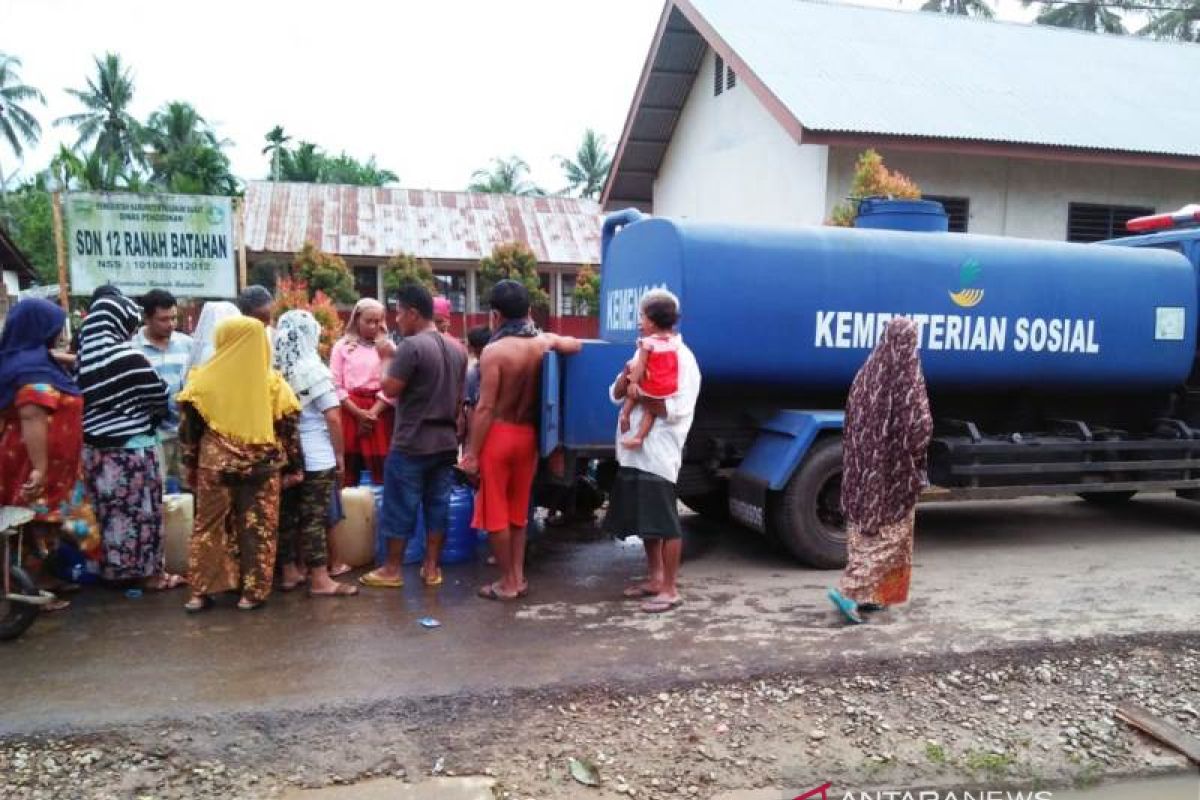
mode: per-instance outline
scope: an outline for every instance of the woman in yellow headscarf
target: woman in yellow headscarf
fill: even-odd
[[[259,609],[271,591],[276,554],[280,490],[303,478],[303,465],[296,426],[301,407],[292,389],[270,365],[270,348],[264,324],[248,316],[225,320],[217,327],[215,354],[203,366],[192,371],[178,399],[181,415],[180,440],[190,483],[196,490],[195,524],[189,551],[189,579],[193,595],[185,607],[190,613],[206,610],[212,606],[212,594],[240,589],[239,610]]]

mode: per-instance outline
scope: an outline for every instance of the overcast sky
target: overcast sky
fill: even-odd
[[[41,146],[25,154],[23,173],[44,167],[60,142],[74,143],[73,129],[53,126],[52,120],[79,110],[63,87],[81,87],[94,72],[93,55],[117,51],[133,69],[136,91],[132,111],[139,119],[170,100],[189,100],[233,145],[229,152],[235,173],[244,180],[266,177],[269,162],[261,153],[265,132],[278,123],[290,136],[363,159],[373,154],[381,165],[397,172],[403,185],[416,188],[463,189],[474,169],[486,166],[493,156],[517,154],[531,165],[534,180],[549,191],[564,188],[555,154],[572,155],[586,127],[593,127],[616,144],[663,4],[661,0],[390,0],[207,0],[197,3],[139,0],[0,0],[0,49],[23,60],[22,80],[46,94],[47,107],[35,109],[44,128]],[[1028,19],[1018,0],[1002,0],[1002,18]],[[920,0],[866,0],[874,5],[916,8]],[[0,167],[13,171],[12,153],[0,146]]]

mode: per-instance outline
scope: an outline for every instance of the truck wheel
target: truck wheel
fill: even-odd
[[[1132,499],[1138,493],[1135,491],[1120,491],[1116,492],[1096,492],[1080,493],[1078,496],[1083,500],[1091,504],[1103,507],[1112,507],[1122,505]]]
[[[770,502],[768,525],[771,534],[801,562],[819,569],[839,569],[846,564],[846,535],[840,505],[842,462],[842,443],[840,437],[826,437],[814,445],[783,491]]]
[[[15,603],[0,598],[0,641],[6,641],[18,638],[32,625],[39,612],[39,606],[23,603]],[[23,570],[13,566],[10,572],[12,593],[37,596],[38,592],[33,582]],[[0,581],[0,591],[2,591],[2,581]]]
[[[726,521],[730,518],[728,502],[728,489],[725,487],[708,493],[682,496],[680,500],[687,508],[701,516],[714,521]]]

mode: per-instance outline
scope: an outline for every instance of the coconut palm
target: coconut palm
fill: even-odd
[[[143,131],[143,138],[149,149],[147,158],[151,169],[151,180],[154,185],[171,192],[187,194],[229,194],[236,190],[236,181],[230,172],[229,160],[221,150],[229,142],[220,140],[204,118],[189,103],[177,101],[169,103],[151,115]]]
[[[545,194],[543,190],[525,179],[530,167],[524,160],[515,155],[508,158],[493,158],[491,169],[476,170],[472,175],[472,181],[468,187],[468,191],[475,192],[520,195],[525,196],[537,196]]]
[[[276,125],[264,136],[268,146],[263,148],[262,154],[269,154],[271,159],[271,180],[279,182],[281,171],[281,158],[286,152],[285,147],[287,142],[291,141],[291,137],[285,134],[282,126]]]
[[[39,90],[22,83],[19,74],[21,62],[18,58],[0,53],[0,138],[7,142],[14,155],[19,159],[22,155],[24,146],[35,146],[40,137],[40,124],[25,105],[35,102],[45,105],[45,98]],[[4,178],[3,165],[0,163],[0,199],[4,194],[6,182]]]
[[[580,197],[591,199],[598,197],[603,188],[611,166],[611,155],[607,149],[604,137],[597,134],[590,127],[586,132],[573,160],[559,155],[558,160],[566,176],[568,183],[568,191],[578,191]]]
[[[144,162],[141,150],[141,126],[128,110],[133,98],[134,82],[130,69],[123,64],[119,55],[108,52],[103,58],[95,57],[96,75],[88,79],[86,89],[66,89],[67,93],[84,105],[85,111],[55,120],[55,125],[69,125],[77,127],[79,135],[74,148],[81,149],[94,142],[96,150],[104,162],[115,160],[125,169]]]
[[[928,0],[921,7],[921,11],[934,12],[990,19],[994,17],[994,10],[983,0]]]
[[[1039,24],[1101,33],[1122,34],[1128,33],[1119,14],[1112,8],[1127,8],[1131,0],[1071,0],[1070,2],[1050,3],[1042,3],[1042,9],[1034,20]],[[1032,5],[1035,0],[1022,0],[1025,6]]]
[[[1200,0],[1175,0],[1175,2],[1167,4],[1174,7],[1153,14],[1150,22],[1137,32],[1140,35],[1157,39],[1187,42],[1200,42]]]
[[[320,180],[323,161],[323,155],[319,152],[316,144],[301,140],[294,151],[283,150],[281,156],[281,173],[283,179],[289,181],[314,183]]]

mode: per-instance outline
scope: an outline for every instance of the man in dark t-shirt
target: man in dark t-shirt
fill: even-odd
[[[438,562],[447,524],[453,472],[458,450],[457,423],[462,401],[467,359],[465,350],[446,341],[433,322],[433,304],[431,294],[422,286],[410,284],[401,288],[398,301],[398,323],[405,338],[396,346],[383,382],[383,394],[397,399],[392,448],[385,465],[384,494],[379,530],[388,543],[387,558],[382,566],[359,578],[363,586],[396,588],[403,585],[401,573],[406,540],[416,533],[418,510],[423,510],[426,533],[426,552],[420,575],[427,586],[440,585],[442,577]]]

